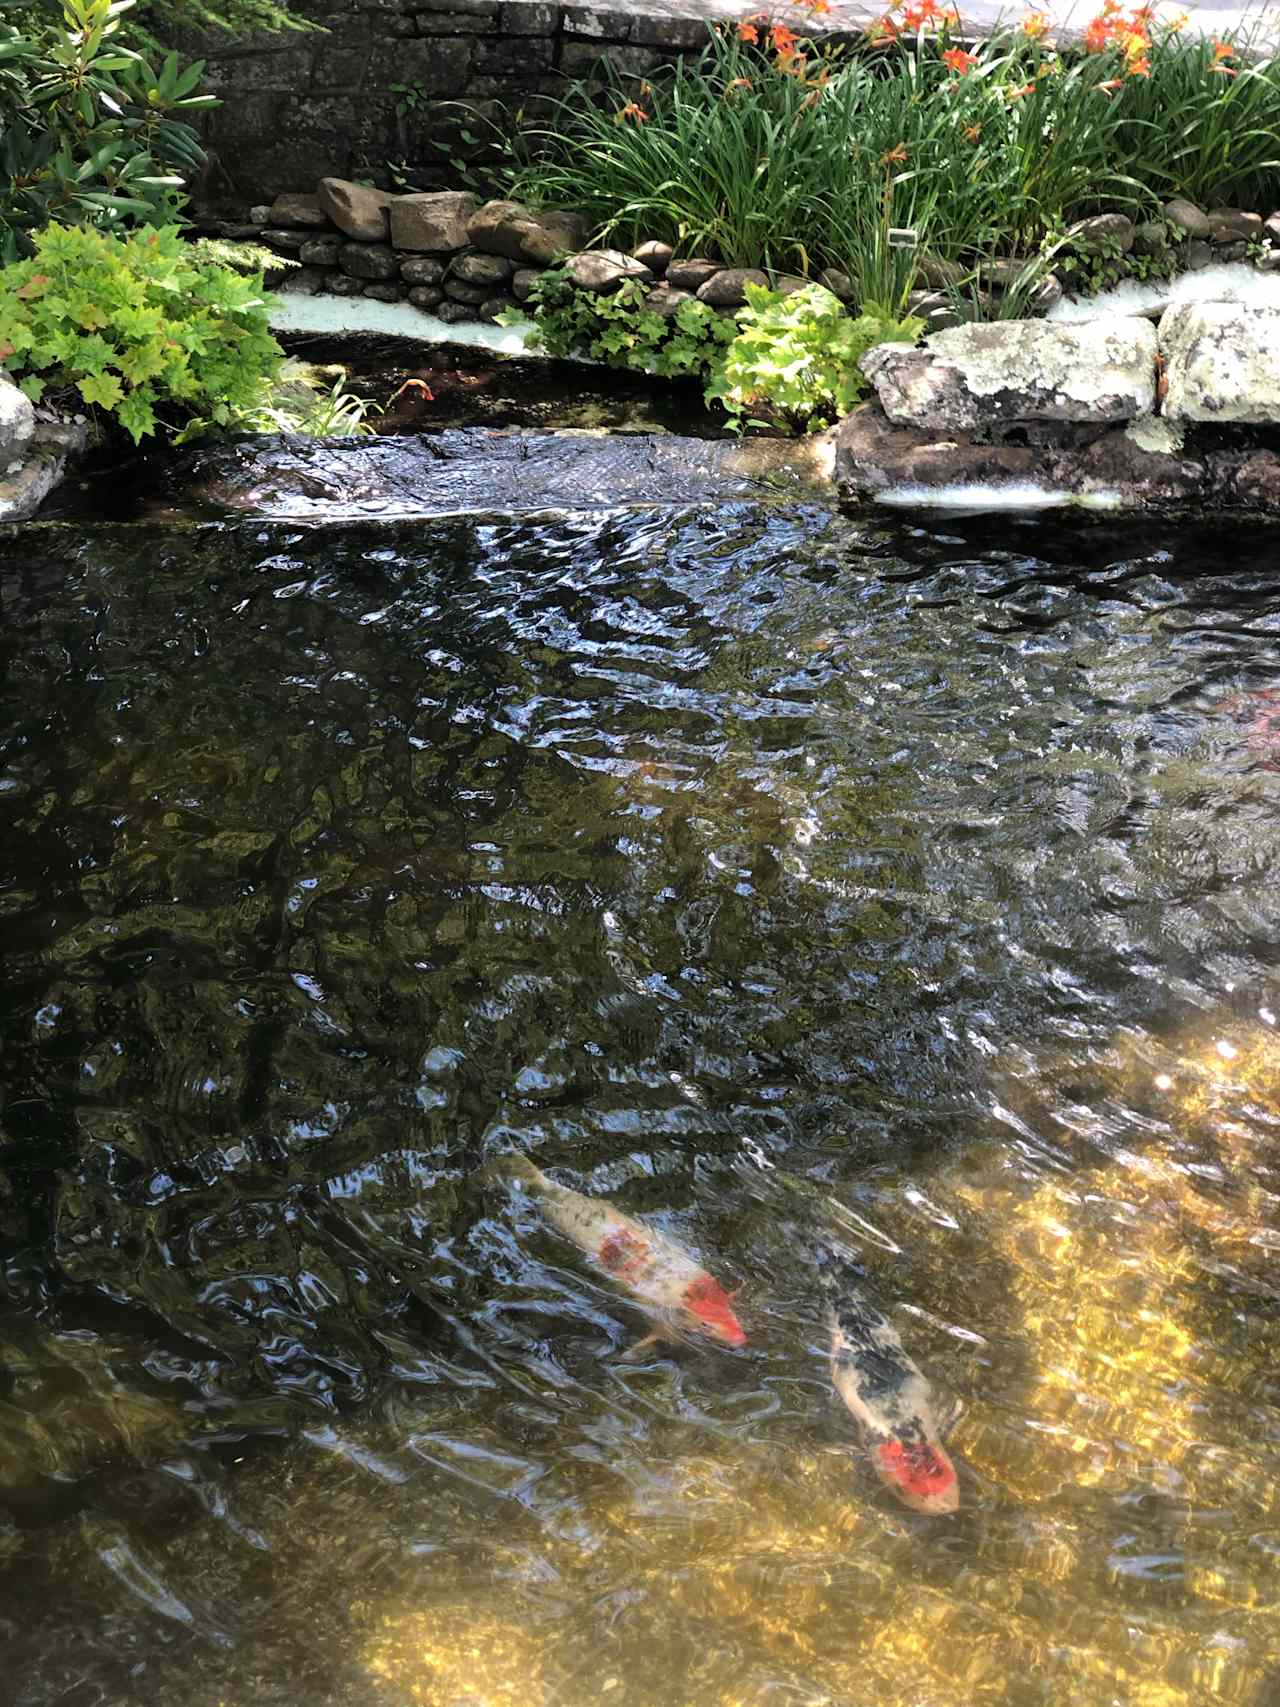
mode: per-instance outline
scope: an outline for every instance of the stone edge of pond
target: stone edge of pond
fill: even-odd
[[[882,345],[864,355],[861,365],[875,395],[841,422],[835,433],[835,479],[842,503],[892,500],[906,488],[932,503],[956,488],[1006,494],[1016,491],[1125,509],[1189,507],[1280,511],[1280,301],[1264,306],[1227,302],[1178,302],[1166,309],[1157,324],[1140,315],[1111,315],[1075,324],[1023,321],[970,324],[930,335],[922,346]]]

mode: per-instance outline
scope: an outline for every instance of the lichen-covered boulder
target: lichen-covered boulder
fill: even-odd
[[[536,212],[517,202],[493,201],[479,208],[470,218],[465,242],[486,253],[505,257],[523,265],[545,267],[565,255],[582,250],[588,235],[587,223],[578,215],[561,210],[545,209]]]
[[[0,471],[5,470],[11,462],[25,454],[35,430],[35,419],[33,405],[23,392],[6,376],[0,374]]]
[[[1148,321],[1135,317],[1068,325],[1031,320],[968,324],[932,334],[919,350],[900,344],[883,344],[865,354],[859,366],[872,383],[889,420],[897,425],[965,432],[1013,421],[1104,423],[1123,421],[1153,412],[1155,400],[1156,333]]]
[[[1265,424],[1280,422],[1280,309],[1221,303],[1181,303],[1168,309],[1159,323],[1158,337],[1168,382],[1163,408],[1167,417],[1190,421]]]
[[[468,225],[478,206],[475,196],[467,192],[446,191],[397,197],[390,206],[391,241],[396,249],[416,252],[443,253],[461,250],[468,245]]]
[[[316,194],[317,206],[346,237],[355,241],[384,242],[389,234],[388,209],[393,197],[387,192],[333,177],[320,179]]]

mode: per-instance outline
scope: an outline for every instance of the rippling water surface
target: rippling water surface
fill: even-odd
[[[820,1707],[1173,1707],[1280,1700],[1280,1246],[1277,854],[1280,850],[1280,534],[1042,521],[851,522],[803,505],[304,527],[255,520],[190,528],[29,529],[5,543],[0,752],[3,1103],[0,1107],[0,1647],[20,1706]],[[941,1522],[905,1512],[872,1479],[827,1379],[819,1311],[784,1176],[858,1251],[909,1348],[950,1404],[963,1508]],[[626,1362],[644,1320],[480,1164],[514,1148],[687,1241],[740,1296],[747,1351],[681,1348]]]

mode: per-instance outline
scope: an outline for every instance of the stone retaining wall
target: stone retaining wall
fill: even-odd
[[[503,110],[518,124],[535,124],[571,79],[585,76],[605,53],[618,70],[639,77],[706,41],[708,19],[741,17],[739,0],[645,0],[624,10],[567,0],[302,0],[296,9],[323,25],[327,33],[235,39],[222,34],[187,37],[183,49],[207,60],[206,88],[224,103],[201,118],[210,158],[197,197],[209,206],[248,205],[328,174],[372,179],[390,187],[389,162],[407,162],[414,188],[457,187],[458,175],[436,143],[447,140],[455,156],[483,156],[483,147],[461,138],[459,118],[445,103],[466,100],[499,121]],[[820,32],[806,13],[805,34],[852,38],[855,18]]]

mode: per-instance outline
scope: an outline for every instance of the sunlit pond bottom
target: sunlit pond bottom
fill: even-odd
[[[0,719],[0,1059],[0,1662],[19,1707],[581,1707],[1172,1707],[1280,1701],[1280,991],[1280,533],[1065,518],[840,518],[814,506],[749,504],[396,523],[30,529],[0,544],[5,616]],[[834,1231],[935,1389],[960,1479],[960,1510],[932,1519],[893,1503],[832,1391],[808,1227]],[[646,1319],[493,1170],[509,1151],[657,1226],[734,1288],[747,1346],[635,1346]]]

